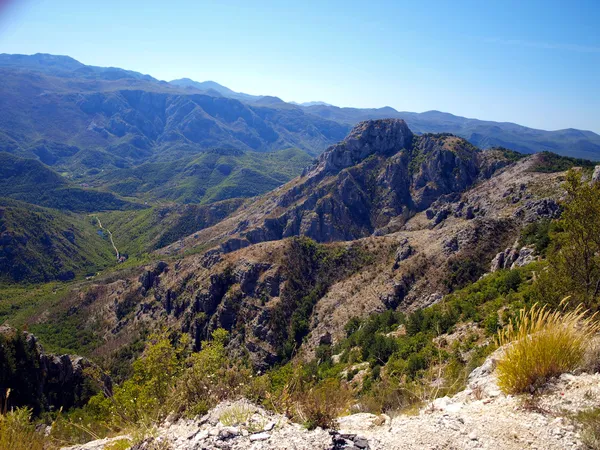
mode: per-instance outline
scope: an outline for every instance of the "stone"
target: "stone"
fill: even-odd
[[[270,434],[265,432],[261,432],[261,433],[252,434],[249,439],[252,442],[264,441],[270,439],[271,435]]]
[[[596,165],[592,176],[592,182],[596,182],[600,181],[600,165]]]
[[[543,198],[545,199],[527,201],[524,205],[518,208],[513,214],[514,217],[520,219],[525,223],[530,223],[538,221],[542,219],[555,219],[560,217],[562,210],[559,204],[553,198]]]
[[[276,422],[274,421],[270,421],[263,427],[263,431],[267,432],[273,430],[274,426],[275,428]]]
[[[405,260],[413,254],[413,249],[409,242],[407,238],[401,239],[401,241],[397,249],[395,256],[395,262],[393,268],[395,270],[399,268],[401,262]]]
[[[360,449],[365,449],[369,448],[369,445],[367,439],[360,437],[356,437],[353,441],[355,446],[359,448]]]
[[[449,413],[457,413],[463,408],[463,404],[459,403],[450,403],[452,404],[448,404],[445,408],[445,411]]]
[[[240,433],[239,429],[236,427],[223,427],[219,432],[219,438],[224,439],[228,439],[233,438],[239,435]]]

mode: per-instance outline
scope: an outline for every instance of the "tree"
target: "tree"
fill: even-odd
[[[548,270],[539,277],[538,284],[538,290],[544,302],[556,304],[567,295],[571,295],[573,304],[583,303],[587,308],[598,309],[600,304],[600,183],[590,183],[582,177],[581,171],[570,170],[567,174],[565,185],[567,194],[562,204],[564,210],[556,232],[553,237],[553,243],[548,253]]]

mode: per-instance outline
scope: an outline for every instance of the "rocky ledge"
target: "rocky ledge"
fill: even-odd
[[[73,407],[83,406],[94,392],[96,383],[92,378],[91,372],[97,373],[100,380],[101,388],[106,392],[112,392],[112,382],[110,378],[102,373],[97,366],[85,358],[75,355],[58,355],[46,353],[34,335],[26,332],[19,336],[17,330],[4,324],[0,329],[0,380],[6,380],[8,386],[13,386],[8,404],[10,407],[26,404],[32,406],[35,413],[62,408],[67,409]],[[13,352],[24,356],[17,367],[12,367],[6,358]],[[4,389],[0,382],[0,392],[4,394]],[[0,400],[4,399],[0,393]]]
[[[148,450],[156,448],[168,448],[173,450],[236,449],[266,450],[270,449],[323,450],[354,449],[390,450],[427,449],[505,449],[509,450],[534,449],[585,449],[576,425],[570,418],[575,412],[597,406],[596,399],[600,397],[600,374],[563,374],[560,378],[551,380],[539,396],[533,397],[506,396],[498,389],[494,373],[496,353],[470,375],[467,388],[452,397],[439,398],[426,405],[417,415],[398,415],[392,419],[386,415],[360,413],[338,418],[336,431],[327,431],[319,428],[310,431],[298,424],[292,423],[283,416],[271,413],[245,400],[221,403],[202,418],[168,421],[155,431],[154,436],[132,446],[133,450]],[[103,450],[117,441],[129,440],[128,435],[69,448],[69,450]]]

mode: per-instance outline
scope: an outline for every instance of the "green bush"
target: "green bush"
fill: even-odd
[[[0,411],[0,450],[44,450],[44,436],[35,430],[35,425],[31,422],[32,410],[24,407],[15,409],[10,411]]]

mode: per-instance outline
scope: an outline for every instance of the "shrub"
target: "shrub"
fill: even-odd
[[[582,427],[581,436],[583,443],[593,450],[600,450],[600,408],[595,408],[581,412],[575,417]]]
[[[44,436],[36,432],[35,427],[31,422],[32,410],[24,407],[25,408],[17,408],[11,411],[0,412],[0,450],[43,450],[44,446]]]
[[[217,329],[212,334],[212,341],[203,342],[201,351],[191,355],[188,362],[189,366],[183,373],[177,382],[168,402],[171,410],[191,416],[203,414],[220,401],[234,398],[243,394],[250,388],[249,383],[252,378],[252,371],[239,361],[235,361],[228,358],[225,346],[229,337],[228,332],[222,329]]]
[[[293,364],[289,363],[270,374],[271,384],[270,406],[276,411],[283,413],[291,419],[304,424],[309,430],[317,427],[326,428],[335,428],[336,424],[335,419],[347,410],[351,399],[351,393],[346,384],[341,382],[339,377],[325,379],[319,382],[316,381],[316,366],[312,364],[305,365],[298,363]]]
[[[347,408],[350,398],[350,393],[338,380],[332,379],[328,379],[298,396],[296,401],[297,405],[296,413],[302,420],[308,429],[312,429],[319,427],[326,429],[329,428],[336,428],[336,423],[335,419]]]
[[[242,425],[249,421],[253,414],[253,410],[249,406],[242,404],[237,404],[231,406],[221,413],[219,419],[222,424],[226,426],[237,426]]]
[[[552,242],[547,251],[548,255],[549,270],[541,272],[536,284],[539,296],[546,303],[558,303],[564,296],[569,295],[578,303],[583,303],[585,307],[594,310],[600,309],[600,220],[600,183],[589,184],[578,171],[569,171],[564,186],[567,192],[566,199],[561,203],[564,209],[561,220],[555,225],[556,232],[551,234]]]
[[[594,316],[587,318],[587,312],[580,306],[570,312],[552,311],[536,304],[527,311],[522,309],[517,323],[511,321],[509,325],[498,333],[498,344],[506,347],[504,354],[497,364],[498,386],[507,393],[517,393],[534,390],[551,377],[576,369],[583,361],[589,343],[600,327]]]

